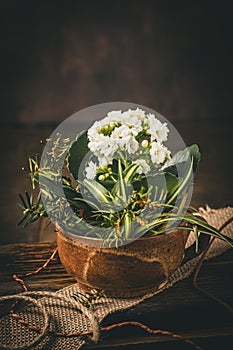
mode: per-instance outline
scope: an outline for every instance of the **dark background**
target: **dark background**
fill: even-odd
[[[232,154],[232,80],[233,76],[232,63],[232,10],[229,1],[90,1],[66,0],[50,1],[1,1],[1,94],[0,98],[1,114],[1,183],[0,204],[2,228],[1,243],[54,239],[53,230],[34,225],[24,231],[15,227],[20,214],[16,207],[17,193],[30,188],[25,175],[20,168],[26,164],[27,156],[41,151],[40,140],[48,136],[58,124],[74,112],[94,104],[113,101],[124,101],[138,103],[154,109],[171,121],[183,137],[187,144],[199,143],[202,154],[202,161],[197,177],[192,204],[198,207],[207,203],[213,207],[220,207],[231,203],[233,190],[231,173],[233,169]]]
[[[232,14],[230,2],[218,1],[101,1],[60,0],[56,1],[30,0],[12,1],[2,1],[1,20],[3,25],[1,45],[2,91],[1,98],[2,116],[5,121],[25,123],[60,121],[83,107],[107,101],[131,101],[154,108],[172,120],[183,119],[220,119],[231,118],[232,76]]]

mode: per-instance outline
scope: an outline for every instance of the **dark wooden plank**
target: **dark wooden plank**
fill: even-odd
[[[43,264],[51,255],[56,246],[56,243],[42,243],[38,244],[28,244],[10,245],[0,246],[0,274],[1,278],[0,287],[0,295],[17,293],[23,290],[12,278],[12,274],[17,273],[26,273],[35,270]],[[31,290],[47,290],[49,285],[50,290],[57,290],[75,282],[65,271],[60,263],[58,255],[49,265],[46,270],[42,270],[39,274],[25,280]]]
[[[92,349],[104,349],[106,350],[122,348],[131,348],[133,345],[137,350],[141,345],[145,347],[143,348],[149,349],[156,346],[161,346],[161,343],[174,343],[172,344],[166,344],[166,346],[174,349],[174,346],[178,346],[183,348],[181,341],[177,341],[177,339],[164,335],[146,335],[142,336],[141,331],[135,330],[133,331],[138,333],[137,337],[123,337],[121,332],[120,337],[109,339],[104,338],[97,344],[90,344],[85,348]],[[233,340],[233,327],[227,327],[220,329],[204,329],[197,331],[188,331],[180,333],[179,334],[186,339],[188,339],[196,342],[199,344],[203,343],[210,338],[221,339],[223,346],[223,337],[227,337],[227,343],[231,337]],[[185,349],[190,347],[185,344]],[[128,327],[127,330],[128,333]]]

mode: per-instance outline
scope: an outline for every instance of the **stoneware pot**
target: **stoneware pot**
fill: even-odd
[[[157,290],[178,267],[192,255],[195,250],[193,245],[185,252],[185,245],[188,237],[189,231],[185,230],[176,230],[162,235],[140,238],[126,245],[121,246],[117,248],[101,248],[90,246],[90,240],[98,240],[101,247],[101,240],[94,238],[79,237],[78,240],[69,238],[61,231],[57,231],[57,236],[58,248],[60,259],[67,272],[74,277],[81,288],[87,291],[92,289],[103,290],[107,296],[123,298],[140,296]],[[204,251],[202,246],[201,251]]]

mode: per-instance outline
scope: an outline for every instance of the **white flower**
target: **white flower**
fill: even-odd
[[[168,149],[162,145],[163,141],[167,140],[167,136],[169,131],[166,123],[162,123],[152,114],[145,115],[144,111],[138,108],[134,110],[130,109],[124,112],[118,110],[110,111],[102,120],[96,121],[88,131],[88,137],[89,141],[88,146],[91,151],[98,159],[100,166],[106,166],[112,163],[114,155],[117,151],[124,148],[129,154],[136,154],[139,148],[139,143],[136,139],[139,133],[141,133],[146,135],[151,134],[151,142],[155,141],[150,151],[152,160],[155,164],[162,164],[170,155]],[[143,140],[142,144],[142,148],[147,148],[149,144],[148,140]],[[149,171],[147,163],[144,162],[144,169],[140,167],[140,171]],[[142,149],[140,152],[143,153]]]
[[[93,140],[91,140],[88,144],[89,149],[95,154],[99,152],[99,149],[100,151],[103,144],[104,146],[105,142],[105,136],[101,134],[97,133],[97,134]]]
[[[91,151],[92,152],[97,156],[101,166],[105,166],[112,163],[113,156],[116,151],[117,151],[118,147],[118,145],[116,141],[109,136],[106,136],[102,134],[98,134],[97,138],[96,136],[96,141],[92,141],[88,143],[88,146]]]
[[[158,141],[159,142],[154,142],[152,143],[150,151],[151,159],[153,163],[158,165],[164,163],[164,161],[170,157],[170,152],[167,147],[166,147],[163,145]]]
[[[134,154],[138,150],[139,144],[133,136],[130,136],[126,138],[125,147],[129,154]]]
[[[91,160],[85,170],[86,172],[86,177],[87,179],[91,179],[93,180],[96,176],[97,164],[92,161]]]
[[[129,109],[127,112],[131,117],[135,117],[140,120],[142,120],[140,121],[144,120],[145,116],[145,111],[142,110],[138,108],[134,110]]]
[[[155,116],[155,115],[150,113],[150,114],[147,115],[147,118],[149,122],[149,128],[148,130],[151,135],[151,139],[152,141],[156,140],[160,142],[166,141],[168,136],[169,129],[167,127],[167,123],[161,123]]]
[[[131,129],[127,126],[123,125],[119,127],[117,127],[115,128],[112,133],[111,136],[114,139],[123,138],[127,137],[131,135]]]
[[[113,135],[114,138],[119,137],[126,137],[131,135],[135,136],[139,135],[138,134],[142,129],[143,128],[139,125],[133,123],[133,121],[129,120],[125,120],[123,125],[120,126],[115,128],[111,135]]]
[[[137,125],[133,125],[135,126],[130,125],[132,126],[129,126],[131,131],[131,133],[133,136],[137,136],[139,133],[140,132],[141,132],[143,128],[141,127],[143,126]]]
[[[138,143],[134,137],[134,136],[138,134],[138,131],[134,128],[129,128],[131,127],[125,124],[115,128],[111,135],[111,139],[118,144],[119,148],[121,148],[126,147],[131,154],[136,152],[138,148]]]
[[[134,161],[131,163],[139,165],[138,170],[137,168],[137,173],[142,174],[142,173],[146,174],[150,171],[150,167],[144,159],[138,159]]]
[[[121,122],[123,118],[122,119],[122,114],[121,110],[115,110],[111,111],[107,113],[107,117],[104,118],[105,123],[116,122]]]
[[[105,136],[106,140],[104,144],[101,144],[101,150],[100,152],[103,156],[108,157],[112,157],[115,152],[117,151],[118,147],[117,142],[116,144],[115,140],[110,137],[106,137]]]
[[[103,168],[111,164],[112,164],[113,158],[111,157],[107,157],[102,155],[98,157],[99,162],[99,166],[102,168]]]
[[[142,129],[141,125],[142,123],[141,119],[138,118],[137,115],[132,114],[133,111],[129,110],[123,113],[122,114],[122,122],[129,127],[132,128],[140,129],[139,131],[143,130]]]
[[[99,132],[104,126],[106,124],[102,122],[104,121],[102,120],[98,121],[95,121],[95,122],[88,131],[88,139],[91,141],[96,141],[96,138],[98,138]]]

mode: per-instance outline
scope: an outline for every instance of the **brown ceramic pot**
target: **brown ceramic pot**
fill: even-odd
[[[159,286],[165,282],[167,278],[182,262],[184,256],[185,246],[188,235],[188,231],[184,230],[175,230],[171,232],[163,235],[140,238],[126,245],[121,246],[117,248],[98,248],[89,246],[89,241],[94,239],[82,237],[77,240],[70,239],[60,231],[57,233],[58,249],[61,262],[69,274],[75,278],[78,283],[84,290],[97,289],[104,290],[106,295],[111,297],[133,297],[142,295],[156,290]]]

